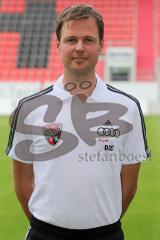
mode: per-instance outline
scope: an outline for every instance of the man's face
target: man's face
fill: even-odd
[[[61,31],[61,37],[60,41],[57,42],[57,45],[62,63],[64,66],[64,72],[66,72],[70,74],[76,74],[83,75],[91,73],[95,71],[95,67],[98,60],[98,58],[103,46],[103,41],[100,41],[99,38],[98,28],[96,24],[96,22],[94,18],[87,18],[89,19],[73,20],[72,20],[63,24]]]

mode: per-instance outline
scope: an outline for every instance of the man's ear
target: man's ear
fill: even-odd
[[[57,38],[56,40],[56,44],[58,51],[59,49],[60,42]]]
[[[100,39],[99,47],[99,51],[101,54],[103,49],[104,43],[104,39],[102,39],[101,41]]]

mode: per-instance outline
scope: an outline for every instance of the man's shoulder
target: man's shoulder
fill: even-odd
[[[57,88],[57,83],[60,82],[63,76],[63,75],[61,76],[57,79],[55,80],[53,84],[44,89],[33,94],[25,97],[21,99],[20,100],[18,104],[18,106],[22,107],[21,106],[23,105],[24,107],[24,103],[33,103],[35,101],[40,101],[40,100],[45,98],[43,97],[48,97],[52,95],[52,96],[54,95],[53,91]]]
[[[13,111],[11,115],[11,119],[16,117],[16,120],[18,117],[20,113],[21,117],[23,114],[29,112],[37,107],[39,107],[45,104],[45,102],[49,101],[48,98],[50,97],[49,94],[50,93],[51,93],[53,89],[53,85],[50,86],[42,90],[31,95],[27,96],[23,98],[18,102],[17,106],[14,111]]]
[[[111,92],[111,94],[115,95],[115,97],[118,96],[116,97],[120,96],[118,97],[123,101],[127,103],[139,106],[140,104],[137,98],[134,96],[126,92],[114,87],[109,84],[106,84],[107,89]]]
[[[26,102],[31,101],[37,98],[39,98],[46,95],[48,94],[46,93],[50,93],[53,89],[53,85],[50,86],[46,88],[31,95],[27,96],[23,98],[19,101],[19,105],[20,105]]]

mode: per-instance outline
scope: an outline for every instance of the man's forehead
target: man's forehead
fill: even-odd
[[[89,33],[89,32],[94,34],[95,32],[98,33],[98,28],[96,24],[96,20],[93,18],[85,18],[83,19],[75,20],[71,20],[64,23],[62,27],[62,32],[65,33],[70,33],[75,32],[79,34],[86,31],[86,35],[88,35],[87,32]]]
[[[65,26],[71,27],[72,26],[80,24],[78,25],[84,25],[88,24],[96,26],[94,25],[96,25],[96,21],[95,18],[91,17],[86,17],[88,18],[76,19],[72,19],[68,21],[64,22],[62,27]]]

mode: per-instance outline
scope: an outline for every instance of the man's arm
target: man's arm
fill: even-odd
[[[135,194],[137,189],[138,175],[140,167],[140,163],[135,163],[137,164],[123,165],[122,168],[121,173],[121,177],[122,195],[122,212],[121,217],[122,217],[127,209],[133,198]]]
[[[14,188],[19,201],[25,214],[30,221],[31,215],[31,214],[29,211],[28,206],[28,202],[33,191],[34,185],[34,177],[33,168],[33,164],[29,164],[18,162],[20,161],[13,160],[13,172]]]

